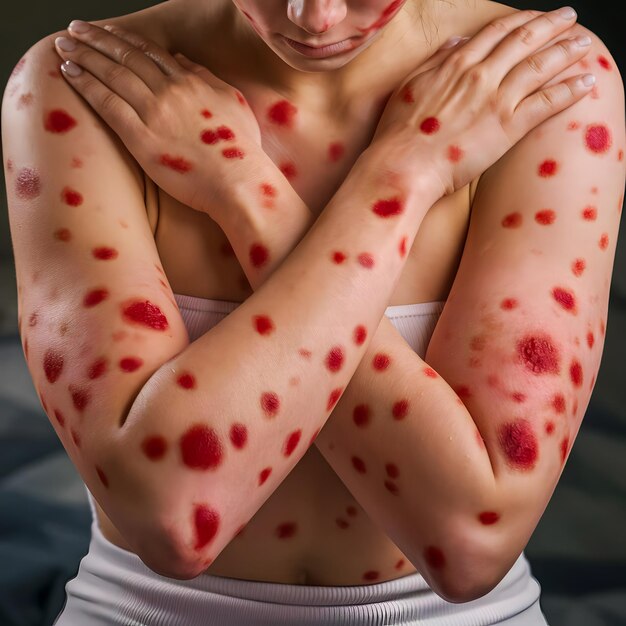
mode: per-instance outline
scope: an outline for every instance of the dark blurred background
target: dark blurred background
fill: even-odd
[[[49,626],[62,607],[65,582],[76,575],[78,564],[88,547],[91,519],[83,483],[65,453],[41,407],[27,371],[17,331],[16,283],[8,224],[4,178],[0,177],[0,435],[0,626]],[[626,626],[626,380],[623,369],[626,352],[626,251],[623,219],[612,280],[606,339],[600,371],[586,415],[559,484],[525,552],[542,587],[542,608],[551,626]],[[66,27],[71,19],[95,20],[130,13],[158,3],[153,0],[31,0],[20,3],[3,1],[0,25],[0,85],[3,90],[13,67],[28,48],[44,36]],[[623,3],[606,0],[578,0],[570,3],[579,13],[579,22],[597,34],[608,46],[625,77]],[[552,10],[562,5],[556,1],[540,0],[533,2],[517,0],[504,3],[522,9]]]

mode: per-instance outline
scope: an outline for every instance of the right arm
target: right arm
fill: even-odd
[[[19,76],[23,88],[9,98],[5,92],[2,114],[4,152],[14,165],[7,173],[9,212],[19,290],[22,338],[28,341],[27,366],[61,441],[93,495],[142,560],[161,575],[184,579],[194,577],[210,564],[294,468],[326,421],[361,360],[387,306],[407,258],[398,252],[402,239],[409,250],[424,215],[441,194],[421,177],[399,177],[384,169],[385,155],[372,148],[363,153],[344,183],[308,233],[274,273],[248,300],[192,344],[168,287],[159,287],[158,254],[146,220],[137,170],[130,157],[90,109],[69,87],[46,74],[58,66],[51,37],[31,47]],[[61,134],[44,128],[67,118],[53,111],[62,109],[79,123]],[[250,155],[250,169],[266,170],[266,154]],[[27,109],[18,108],[17,99],[23,90],[36,95]],[[385,371],[385,354],[371,363],[376,371]],[[233,204],[241,201],[242,186],[234,185]],[[81,158],[83,167],[71,168],[74,158]],[[84,199],[76,207],[74,190]],[[264,250],[256,249],[259,262]]]

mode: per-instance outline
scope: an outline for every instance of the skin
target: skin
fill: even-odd
[[[363,371],[369,372],[369,377],[362,376],[360,387],[354,386],[348,395],[343,386],[334,388],[328,396],[327,410],[334,407],[341,396],[341,413],[351,418],[353,406],[368,407],[367,414],[376,416],[385,414],[384,406],[393,406],[394,417],[400,422],[408,417],[407,423],[417,430],[422,423],[426,433],[414,432],[414,437],[408,440],[400,431],[387,433],[385,445],[380,449],[371,444],[363,446],[364,453],[343,455],[337,453],[331,454],[331,444],[337,444],[338,449],[348,449],[355,436],[353,419],[338,421],[330,425],[319,442],[328,462],[373,516],[379,515],[381,522],[387,521],[391,532],[394,505],[383,498],[388,494],[396,496],[400,502],[408,487],[402,488],[402,477],[418,473],[428,479],[429,465],[440,473],[440,481],[444,480],[446,467],[453,468],[455,459],[446,459],[445,463],[435,461],[437,456],[445,452],[451,426],[441,429],[440,446],[433,446],[435,453],[428,459],[429,450],[424,450],[424,466],[413,465],[415,442],[423,439],[423,434],[436,432],[437,424],[443,424],[446,415],[453,414],[458,421],[452,429],[461,428],[461,423],[472,424],[459,438],[464,447],[469,439],[481,445],[482,437],[476,437],[473,423],[467,422],[466,406],[480,425],[493,460],[506,466],[512,475],[534,473],[537,487],[535,493],[540,495],[547,478],[554,480],[551,466],[540,467],[544,457],[537,435],[539,418],[532,423],[512,417],[498,416],[498,430],[489,431],[490,414],[485,407],[493,402],[493,394],[507,391],[493,373],[491,390],[486,393],[487,386],[473,370],[481,369],[471,365],[463,371],[464,364],[449,363],[445,356],[451,350],[463,350],[470,339],[463,336],[452,337],[452,329],[470,326],[474,332],[483,333],[485,340],[480,351],[484,352],[483,367],[490,366],[491,371],[501,371],[506,363],[512,362],[520,355],[515,351],[520,341],[524,341],[523,359],[516,379],[509,373],[509,378],[518,388],[511,399],[519,404],[527,401],[539,404],[543,399],[533,392],[533,380],[529,385],[519,372],[531,362],[532,375],[547,377],[563,372],[566,380],[559,379],[557,388],[549,390],[552,397],[570,376],[573,387],[579,387],[586,381],[585,371],[595,367],[587,357],[585,364],[571,354],[577,350],[571,348],[565,349],[566,339],[558,336],[558,328],[550,328],[545,344],[537,340],[539,328],[528,328],[532,333],[529,340],[526,333],[522,333],[519,318],[517,322],[506,319],[534,304],[548,302],[578,322],[584,312],[574,310],[572,303],[584,299],[565,285],[565,277],[561,274],[547,286],[544,299],[532,297],[525,293],[522,275],[518,271],[519,293],[509,288],[510,275],[499,283],[496,305],[500,325],[510,328],[510,334],[494,332],[493,324],[481,318],[477,308],[472,319],[467,312],[467,303],[481,300],[480,286],[474,285],[466,278],[466,283],[459,283],[457,291],[468,290],[465,299],[457,293],[450,300],[466,304],[448,307],[429,349],[428,363],[434,367],[423,367],[423,363],[402,352],[401,344],[395,343],[391,336],[387,336],[375,345],[371,345],[363,360]],[[164,431],[142,437],[145,462],[166,457],[168,447],[178,445],[181,450],[183,462],[189,470],[209,469],[219,466],[223,459],[220,452],[224,447],[225,439],[218,439],[216,433],[205,425],[190,425],[175,435]],[[556,198],[538,193],[525,198],[529,208],[509,214],[515,217],[509,218],[498,213],[490,223],[491,233],[483,244],[491,242],[495,232],[502,230],[502,237],[519,235],[516,240],[518,246],[527,245],[529,235],[522,230],[544,206],[557,206]],[[121,307],[122,319],[131,326],[152,332],[165,332],[179,322],[167,312],[163,313],[164,305],[146,304],[144,300],[126,303]],[[566,173],[567,153],[555,155],[547,154],[550,143],[540,144],[530,157],[519,156],[517,163],[527,165],[529,174],[540,180],[547,178],[557,181]],[[592,128],[591,132],[586,131],[580,154],[587,154],[590,159],[609,152],[612,144],[606,137],[617,135],[615,121],[607,114],[609,120],[600,124],[591,122],[578,128]],[[220,512],[201,504],[190,511],[192,524],[196,529],[195,549],[203,549],[211,542],[220,524]],[[424,562],[433,571],[442,571],[462,555],[452,546],[434,545],[428,542],[428,527],[433,528],[433,524],[423,524],[424,540],[420,548]],[[505,520],[519,504],[512,504],[502,497],[507,491],[504,479],[497,498],[489,489],[484,491],[494,498],[481,496],[481,503],[490,500],[499,504],[497,512],[488,508],[466,512],[485,526],[495,524],[501,519]],[[353,257],[364,271],[376,270],[376,248],[353,251],[347,244],[344,250],[333,250],[328,262],[338,267]],[[341,373],[344,362],[344,346],[352,346],[347,338],[344,344],[333,343],[324,347],[323,354],[313,354],[329,377]],[[269,329],[282,330],[279,313],[269,310],[250,318],[250,329],[266,339],[273,338]],[[373,197],[373,214],[382,220],[394,219],[402,214],[402,203],[390,195]],[[280,101],[277,109],[275,104],[267,108],[269,123],[290,130],[296,118],[292,108]],[[57,139],[76,130],[68,127],[68,111],[52,116],[56,123],[50,123],[50,116],[45,118],[44,131]],[[110,299],[110,293],[104,285],[85,291],[84,307],[96,310],[105,306]],[[259,397],[261,409],[269,416],[280,413],[282,406],[280,395],[272,390],[264,390]],[[169,384],[182,388],[180,393],[189,393],[190,379],[203,381],[201,366],[197,363],[187,374],[179,370],[177,380],[173,377]],[[250,260],[252,267],[269,270],[279,255],[275,247],[267,247],[259,254],[252,254]],[[297,430],[286,430],[280,444],[281,455],[290,456],[300,443],[301,433]],[[78,387],[71,391],[73,405],[79,413],[90,407],[90,397],[85,389]],[[597,248],[602,252],[615,239],[607,234],[615,232],[615,224],[606,222],[593,224],[608,229],[598,240]],[[58,374],[60,356],[53,353],[48,360],[44,357],[44,372],[54,377],[63,375],[63,364]],[[21,169],[16,184],[16,195],[23,194],[22,188],[36,190],[42,188],[40,183],[21,184],[20,180],[42,180],[31,173],[22,176]],[[544,215],[537,221],[537,228],[557,228],[563,221],[563,211],[555,210],[556,219],[552,220]],[[570,364],[557,372],[550,358],[551,349],[546,349],[545,345],[557,345],[563,354],[563,364]],[[293,91],[307,90],[309,82],[298,82],[288,73],[278,73],[278,77]],[[244,425],[232,423],[230,440],[241,444],[249,434]],[[96,468],[97,476],[105,489],[114,489],[115,481],[104,471],[108,466],[98,464]],[[369,338],[375,330],[371,324],[353,324],[349,338],[362,337],[364,331]],[[276,527],[281,538],[297,536],[297,526],[287,520]],[[409,373],[414,384],[408,398],[402,397],[400,379],[402,373]],[[605,180],[594,170],[594,183],[604,191],[616,177],[615,171]],[[587,239],[579,239],[576,253],[585,255],[585,259],[593,266]],[[385,467],[386,480],[375,488],[373,467]],[[557,446],[559,461],[563,462],[570,445],[566,436]],[[424,134],[437,133],[442,125],[437,119],[426,124]],[[232,240],[237,249],[244,246],[257,250],[259,245],[248,241]],[[407,502],[425,502],[427,493],[407,495]],[[421,520],[419,512],[415,511],[412,518],[404,523],[407,528],[416,521]],[[373,575],[374,569],[366,569],[363,575],[366,580],[380,578]],[[366,394],[364,380],[377,389],[374,394]],[[259,477],[259,487],[271,472],[264,468]],[[566,262],[561,267],[569,273],[571,253],[568,249]],[[502,206],[502,202],[493,201],[482,206],[485,211],[490,207]],[[559,126],[557,130],[565,135],[572,121],[569,117],[567,126]],[[378,438],[372,428],[363,431],[365,437]],[[528,497],[537,508],[541,503],[541,497]],[[551,410],[561,412],[562,403],[559,399]],[[174,155],[164,165],[171,168],[178,156]],[[269,197],[280,198],[283,191],[278,188],[276,195],[270,190]],[[555,234],[551,238],[552,245],[564,239]],[[610,269],[606,262],[594,277]],[[511,540],[508,550],[514,553],[517,541]],[[502,179],[512,186],[514,179],[503,175]],[[94,255],[94,261],[105,263],[109,260]],[[482,271],[482,284],[492,285]],[[398,254],[402,256],[403,247],[396,241]],[[106,247],[112,249],[118,242],[111,240]],[[529,414],[544,415],[538,410],[528,410]],[[580,115],[584,123],[588,117],[582,109]],[[79,441],[76,431],[72,431],[73,442]],[[504,258],[494,265],[497,269],[503,265]],[[363,424],[364,410],[360,409],[358,413]],[[431,401],[421,402],[423,392]],[[318,431],[309,433],[311,442],[316,436]],[[136,358],[126,350],[124,358]],[[175,171],[186,171],[185,167],[175,166]],[[58,241],[70,242],[64,234]],[[379,24],[380,16],[368,24]],[[476,489],[477,482],[464,487]],[[350,75],[346,74],[346,84],[351,84]],[[596,322],[600,311],[593,311]],[[582,224],[595,221],[583,218]],[[533,492],[534,485],[527,488],[529,494]],[[616,152],[614,162],[621,162]],[[38,193],[31,191],[33,198],[39,197]],[[609,128],[609,133],[603,131],[596,128]],[[354,341],[354,345],[362,345],[362,341]],[[510,354],[503,361],[502,353]],[[452,153],[453,159],[458,158],[458,153]],[[482,442],[481,455],[486,450]],[[561,192],[563,187],[558,186],[556,191]],[[601,64],[602,70],[610,71]],[[445,373],[445,378],[436,373]],[[459,449],[458,459],[463,454]],[[398,533],[398,544],[402,540]],[[493,282],[497,279],[494,271]],[[531,524],[530,516],[526,523]],[[594,267],[599,266],[597,259]],[[69,193],[70,198],[77,197]],[[527,276],[527,285],[531,282]]]

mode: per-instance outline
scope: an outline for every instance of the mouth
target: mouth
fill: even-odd
[[[291,48],[304,55],[309,57],[318,58],[333,56],[356,48],[364,42],[364,37],[353,38],[349,38],[335,43],[322,46],[312,46],[301,43],[281,35],[284,40]]]

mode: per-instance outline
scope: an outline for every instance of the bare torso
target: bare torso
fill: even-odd
[[[217,557],[206,572],[217,576],[282,583],[337,586],[366,584],[362,572],[376,569],[381,575],[371,583],[390,580],[416,572],[410,561],[368,516],[313,445],[244,529]],[[390,77],[369,102],[360,102],[352,110],[341,113],[307,109],[307,103],[298,103],[301,125],[290,137],[279,136],[263,118],[269,103],[284,97],[265,85],[249,81],[243,66],[239,72],[235,53],[228,56],[228,68],[219,61],[226,56],[217,54],[205,64],[212,72],[244,93],[261,126],[264,150],[278,167],[292,162],[299,173],[289,181],[314,214],[319,215],[343,181],[360,153],[371,141],[380,113],[380,97],[396,86],[422,59],[408,60],[408,69]],[[242,303],[253,292],[220,227],[209,217],[179,203],[146,177],[146,206],[159,254],[173,293]],[[446,300],[462,256],[476,182],[439,201],[423,221],[389,305],[397,305]],[[181,51],[195,61],[194,45],[202,45],[186,27],[193,22],[193,15],[177,13],[176,4],[162,3],[140,12],[95,22],[116,24],[146,36],[172,52]],[[453,11],[447,11],[433,35],[440,43],[453,34],[472,35],[486,23],[515,9],[493,2],[462,3]],[[304,530],[289,542],[275,541],[276,525],[295,516],[307,520]],[[100,507],[96,505],[100,528],[107,539],[125,550],[131,549]],[[347,148],[338,161],[328,159],[329,143],[341,142]],[[205,43],[212,35],[203,31]],[[339,517],[349,524],[337,523]]]

